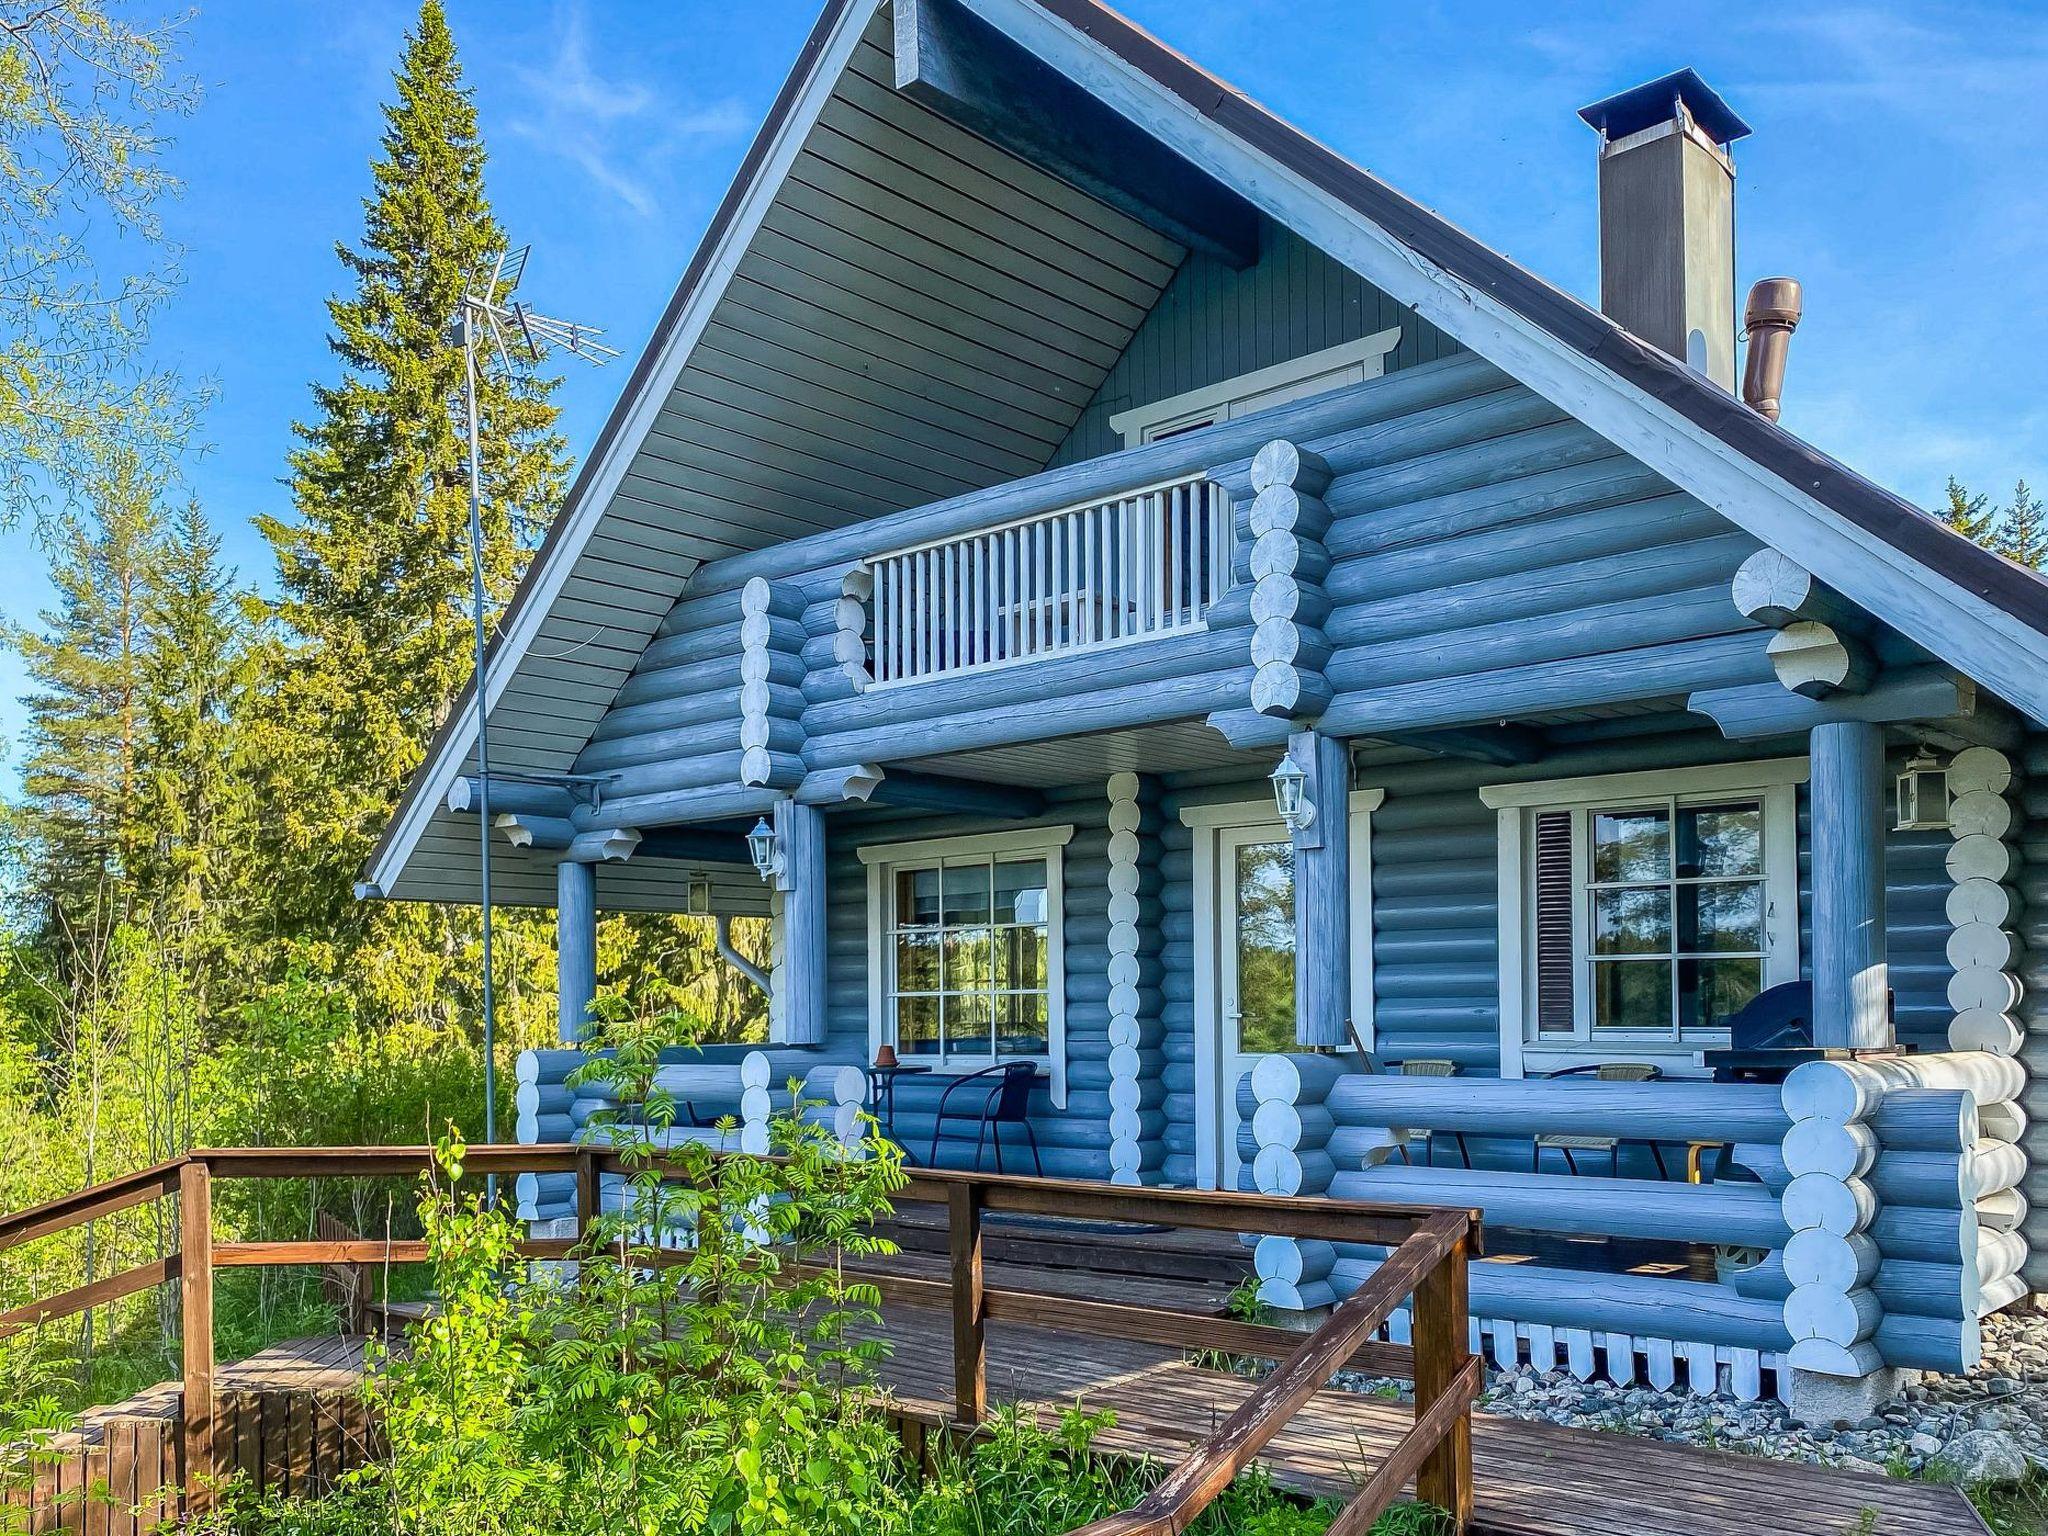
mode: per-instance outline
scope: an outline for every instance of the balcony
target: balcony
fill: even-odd
[[[1231,587],[1231,503],[1223,489],[1198,473],[947,539],[900,548],[870,560],[873,688],[890,688],[1080,652],[1099,650],[1204,628],[1210,607]]]

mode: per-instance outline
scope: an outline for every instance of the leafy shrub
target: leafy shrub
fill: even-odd
[[[854,1394],[869,1382],[880,1294],[846,1274],[846,1256],[888,1251],[872,1231],[904,1177],[894,1147],[873,1139],[855,1159],[796,1102],[770,1126],[774,1159],[723,1158],[675,1127],[674,1106],[654,1086],[659,1030],[623,1022],[608,1032],[609,1055],[590,1063],[621,1107],[601,1127],[630,1169],[621,1201],[586,1234],[575,1277],[520,1278],[513,1220],[453,1190],[464,1148],[449,1141],[419,1207],[441,1303],[377,1369],[370,1387],[384,1414],[392,1455],[379,1470],[400,1529],[432,1536],[694,1531],[879,1536],[901,1529],[907,1501],[899,1443],[883,1418]]]
[[[466,1148],[446,1139],[418,1206],[441,1301],[400,1350],[376,1362],[369,1388],[382,1412],[391,1453],[321,1501],[260,1499],[232,1489],[208,1529],[220,1536],[1035,1536],[1065,1532],[1136,1504],[1163,1469],[1094,1454],[1095,1438],[1114,1418],[1070,1409],[1049,1432],[1015,1409],[1000,1411],[969,1451],[943,1451],[920,1482],[872,1389],[880,1295],[847,1274],[846,1258],[891,1251],[872,1231],[905,1179],[896,1149],[875,1137],[853,1159],[797,1099],[770,1124],[773,1159],[722,1158],[675,1125],[674,1105],[655,1087],[660,1029],[623,1022],[607,1029],[608,1054],[583,1069],[620,1107],[599,1124],[629,1169],[622,1198],[585,1235],[574,1275],[525,1276],[516,1257],[517,1225],[502,1211],[457,1190]],[[1300,1504],[1255,1471],[1239,1479],[1193,1527],[1194,1536],[1320,1536],[1334,1511]]]

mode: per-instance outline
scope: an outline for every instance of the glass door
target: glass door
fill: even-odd
[[[1218,839],[1219,925],[1218,1084],[1220,1188],[1237,1189],[1241,1165],[1237,1085],[1255,1056],[1296,1049],[1294,850],[1284,832],[1277,826],[1225,829]]]

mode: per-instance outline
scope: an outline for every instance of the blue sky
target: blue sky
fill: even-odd
[[[2048,91],[2048,11],[2035,0],[1975,5],[1570,3],[1535,6],[1503,0],[1129,0],[1125,9],[1168,41],[1541,275],[1579,294],[1595,294],[1594,136],[1574,116],[1583,103],[1683,64],[1697,67],[1758,130],[1738,147],[1738,283],[1785,271],[1806,283],[1807,319],[1793,343],[1785,425],[1924,505],[1952,473],[2002,496],[2020,474],[2048,481],[2048,196],[2033,120]],[[186,190],[167,220],[184,249],[185,286],[154,337],[158,354],[219,391],[188,474],[247,580],[268,581],[268,554],[246,520],[289,508],[278,478],[312,379],[331,377],[323,302],[341,277],[333,243],[356,238],[390,72],[415,7],[392,0],[199,0],[186,59],[208,94],[171,155]],[[448,0],[491,154],[489,189],[507,229],[536,246],[525,293],[540,308],[605,327],[630,358],[644,341],[815,13],[811,0]],[[38,551],[20,529],[0,540],[0,610],[26,620],[48,599]],[[560,398],[572,447],[589,444],[626,369],[571,373]],[[0,657],[0,734],[16,734],[21,672],[14,656]]]

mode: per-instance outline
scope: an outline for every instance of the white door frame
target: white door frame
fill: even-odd
[[[1184,808],[1179,819],[1193,831],[1194,1003],[1195,1180],[1198,1188],[1216,1188],[1226,1150],[1221,1144],[1224,1128],[1221,995],[1223,944],[1219,928],[1222,905],[1218,854],[1223,830],[1245,829],[1280,833],[1283,829],[1270,799]],[[1382,788],[1353,789],[1349,795],[1350,877],[1349,924],[1351,1019],[1368,1050],[1374,1048],[1371,895],[1371,814],[1385,799]]]

